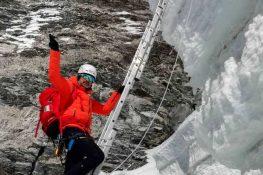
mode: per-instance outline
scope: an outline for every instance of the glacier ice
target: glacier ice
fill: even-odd
[[[154,165],[155,172],[146,166],[124,174],[165,175],[254,175],[263,175],[263,90],[263,1],[258,0],[169,0],[161,26],[163,38],[177,50],[184,64],[185,71],[191,76],[191,85],[202,89],[202,105],[186,119],[172,136],[159,146],[147,152],[151,160],[149,164]],[[159,0],[149,0],[153,12]]]
[[[206,174],[210,174],[216,170],[222,174],[239,174],[242,172],[253,174],[252,170],[262,169],[263,165],[262,147],[263,131],[263,109],[261,105],[263,101],[262,91],[263,87],[262,81],[263,65],[262,48],[263,42],[262,38],[263,24],[263,2],[258,0],[197,0],[193,1],[174,0],[170,0],[162,24],[162,30],[164,39],[176,48],[184,63],[185,71],[189,73],[191,77],[191,84],[195,87],[202,88],[202,104],[197,111],[191,114],[181,127],[168,140],[158,147],[152,150],[152,156],[155,158],[157,167],[161,173],[170,168],[175,162],[184,173],[197,174],[201,167],[206,167]],[[154,3],[150,6],[153,10]],[[186,18],[190,11],[189,19]]]

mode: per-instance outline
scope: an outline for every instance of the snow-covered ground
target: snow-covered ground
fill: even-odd
[[[191,85],[202,89],[202,105],[188,117],[172,136],[161,145],[149,151],[149,163],[145,166],[133,171],[114,172],[113,175],[182,175],[186,174],[197,175],[262,175],[263,159],[263,107],[263,47],[263,2],[259,0],[177,0],[170,0],[162,23],[163,36],[166,41],[175,47],[184,63],[185,71],[191,75]],[[150,0],[150,5],[153,11],[157,4],[157,0]]]
[[[58,9],[54,8],[48,8],[44,9],[41,9],[34,12],[30,12],[29,15],[20,15],[18,20],[16,20],[10,21],[11,27],[6,29],[6,33],[1,37],[0,36],[0,41],[3,40],[9,40],[11,44],[15,44],[18,48],[18,52],[20,52],[25,49],[28,48],[32,48],[32,47],[35,42],[35,37],[39,35],[40,35],[40,27],[47,25],[52,21],[57,21],[61,19],[62,19],[59,15],[60,13]]]
[[[135,34],[141,34],[143,32],[141,27],[141,23],[136,21],[134,21],[127,17],[128,15],[129,17],[130,13],[126,11],[123,11],[114,13],[115,15],[120,16],[119,19],[125,22],[119,27],[122,29],[128,32],[128,33]]]

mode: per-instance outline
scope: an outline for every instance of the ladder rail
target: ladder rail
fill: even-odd
[[[139,80],[140,80],[140,78],[141,76],[147,61],[148,61],[148,60],[150,53],[151,50],[154,42],[157,35],[158,30],[155,30],[152,38],[150,42],[150,46],[152,47],[148,47],[148,49],[146,50],[144,61],[139,68],[138,72],[136,76],[136,79]],[[160,25],[160,20],[158,26],[157,24],[157,29],[159,29]]]
[[[132,79],[133,79],[137,76],[133,76],[133,72],[136,75],[138,71],[138,69],[143,62],[147,61],[147,59],[143,61],[145,54],[149,55],[149,54],[151,47],[150,47],[154,41],[155,37],[153,37],[157,32],[157,30],[155,29],[160,28],[157,26],[160,26],[160,18],[161,10],[164,8],[159,5],[158,6],[157,11],[152,21],[148,21],[150,22],[150,25],[148,29],[145,33],[146,34],[144,40],[141,40],[138,51],[140,51],[137,56],[136,54],[134,58],[135,61],[131,66],[129,71],[124,81],[123,85],[125,85],[124,93],[126,88],[127,89],[127,85],[129,85],[129,83],[133,84],[133,80],[130,80],[129,78],[132,74]],[[107,120],[109,121],[104,132],[103,133],[102,137],[104,137],[104,136],[107,131],[107,129],[112,121],[115,121],[115,115],[119,115],[119,111],[118,113],[115,113],[115,112],[118,108],[117,109],[118,105],[117,106],[115,109],[113,114],[111,112],[110,118]],[[100,138],[99,144],[101,143],[101,139]],[[139,61],[137,64],[136,61],[139,60]],[[132,86],[130,87],[128,86],[131,90]],[[144,64],[142,68],[143,69],[145,64]],[[148,49],[148,54],[146,52]],[[131,70],[136,70],[134,72]],[[128,95],[125,95],[125,99],[126,97]],[[118,101],[120,102],[122,98]],[[162,4],[163,5],[164,5],[163,1]],[[147,42],[147,40],[149,41],[151,42]],[[142,72],[142,71],[143,70],[139,71]]]
[[[135,75],[129,77],[125,86],[124,91],[123,91],[118,103],[117,104],[116,108],[115,109],[111,114],[111,118],[107,119],[109,120],[109,124],[107,128],[106,129],[104,136],[105,138],[108,134],[108,131],[112,129],[115,123],[117,118],[119,115],[125,100],[127,96],[130,89],[131,89],[131,84],[132,86],[135,76]],[[102,142],[103,144],[103,137],[98,144],[98,145],[103,147]],[[133,69],[131,73],[131,75],[136,73],[137,69]],[[139,66],[135,64],[134,67]],[[105,140],[104,141],[105,143]]]
[[[125,87],[124,91],[125,91],[127,84],[128,79],[131,74],[131,73],[134,68],[134,66],[138,64],[141,65],[142,60],[144,55],[146,54],[145,51],[140,51],[143,50],[147,50],[147,46],[150,44],[146,41],[151,39],[156,32],[157,34],[157,26],[159,26],[160,20],[162,13],[163,8],[166,6],[166,1],[164,0],[160,0],[157,6],[155,14],[152,21],[149,21],[147,24],[146,29],[141,40],[139,45],[132,62],[124,81],[123,84]],[[107,131],[111,122],[114,121],[114,113],[111,113],[106,123],[98,142],[98,145],[101,145]],[[143,70],[144,66],[141,66],[140,72],[141,72],[139,76],[137,77],[140,77]],[[115,109],[114,112],[116,109],[115,107]]]
[[[155,39],[160,27],[160,23],[164,8],[166,5],[168,0],[160,0],[157,6],[154,16],[152,20],[148,22],[144,33],[132,61],[125,78],[123,84],[125,87],[119,100],[115,108],[111,113],[106,123],[101,135],[97,144],[99,145],[104,152],[105,156],[106,157],[112,144],[117,132],[114,128],[114,126],[119,115],[130,90],[133,86],[136,79],[140,79],[143,70],[149,57],[149,55]],[[94,175],[98,175],[102,167],[102,163],[95,169]]]
[[[148,29],[150,25],[150,20],[147,24],[146,29],[141,40],[140,41],[138,48],[139,49],[137,49],[132,62],[129,68],[124,81],[123,84],[124,85],[126,85],[127,82],[133,68],[137,58],[137,56],[142,47],[142,44],[145,39],[145,37],[148,31]],[[103,129],[98,142],[98,145],[101,145],[102,141],[102,140],[105,136],[105,134],[109,125],[112,120],[113,115],[112,113],[114,112],[111,112],[109,117]]]
[[[143,53],[141,57],[141,60],[139,57],[140,53],[137,58],[138,59],[141,61],[139,63],[135,63],[133,66],[133,68],[130,73],[130,76],[129,76],[125,85],[124,91],[123,91],[120,99],[118,103],[117,104],[116,108],[114,109],[113,113],[110,114],[110,117],[107,122],[108,124],[105,129],[104,132],[103,136],[101,136],[99,141],[98,144],[100,146],[102,146],[103,140],[107,135],[107,131],[111,130],[114,126],[117,118],[118,118],[119,115],[125,100],[127,98],[128,94],[134,83],[136,75],[143,61],[143,57],[146,53],[147,45],[149,45],[149,43],[148,41],[142,49]]]
[[[133,58],[132,63],[131,63],[126,75],[125,79],[124,80],[123,85],[125,85],[128,79],[128,77],[129,77],[134,65],[135,64],[137,60],[136,60],[141,49],[142,49],[142,45],[145,40],[145,38],[147,34],[148,30],[149,32],[149,26],[150,28],[151,21],[147,21],[149,22],[147,23],[145,31],[141,39],[137,49],[135,53]]]

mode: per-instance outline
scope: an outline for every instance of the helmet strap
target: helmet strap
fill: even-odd
[[[92,90],[92,86],[91,86],[87,88],[85,88],[85,92]]]
[[[81,75],[79,73],[77,76],[77,80],[78,82],[81,77]]]

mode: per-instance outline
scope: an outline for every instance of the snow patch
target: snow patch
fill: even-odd
[[[142,33],[141,24],[140,22],[132,21],[132,20],[128,18],[120,17],[120,19],[124,21],[124,23],[122,27],[121,28],[132,34],[140,34]]]
[[[120,15],[129,15],[130,13],[126,11],[122,11],[120,12],[116,12],[113,14]]]
[[[12,26],[11,27],[6,29],[6,33],[3,36],[1,40],[9,41],[9,43],[14,44],[18,46],[18,52],[20,52],[27,48],[32,48],[35,41],[35,37],[40,35],[39,31],[40,27],[47,25],[49,21],[57,21],[61,19],[63,19],[59,16],[60,12],[57,9],[53,8],[44,8],[46,9],[41,9],[35,12],[31,12],[26,16],[20,16],[20,19],[11,21]],[[31,19],[28,22],[27,19]]]

